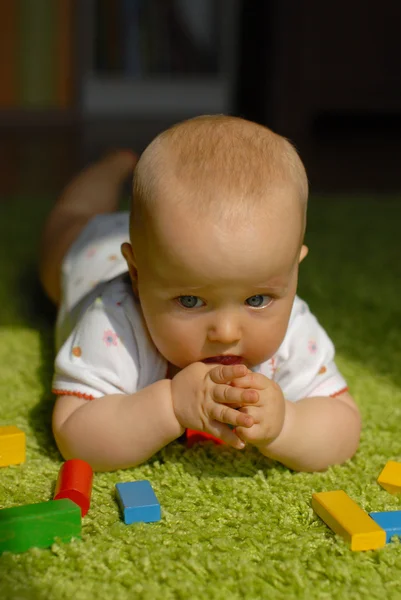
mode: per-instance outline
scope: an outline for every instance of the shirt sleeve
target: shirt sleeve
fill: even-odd
[[[314,315],[310,311],[308,305],[296,296],[296,303],[285,338],[277,353],[274,368],[274,379],[280,386],[286,399],[295,402],[305,397],[320,396],[336,396],[348,389],[347,384],[334,362],[335,352],[333,343]]]
[[[57,354],[55,362],[55,369],[52,385],[52,392],[57,395],[75,395],[90,400],[109,394],[128,394],[137,391],[139,364],[138,348],[132,328],[122,307],[110,302],[105,305],[102,298],[98,297],[86,310]]]

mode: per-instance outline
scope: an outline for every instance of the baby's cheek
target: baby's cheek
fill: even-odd
[[[153,329],[153,340],[160,353],[172,363],[183,368],[189,364],[198,360],[200,355],[193,338],[185,329],[173,325],[169,322],[163,322],[159,321]]]
[[[159,345],[163,345],[170,340],[174,340],[174,330],[170,324],[170,320],[163,315],[156,305],[143,311],[145,321],[152,339]]]
[[[174,340],[170,334],[169,330],[166,328],[160,320],[150,318],[146,319],[146,323],[149,336],[159,352],[169,361],[174,362],[169,355],[170,348],[174,347]]]

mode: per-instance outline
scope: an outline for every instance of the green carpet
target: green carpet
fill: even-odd
[[[354,553],[317,518],[310,507],[312,491],[343,489],[367,511],[397,510],[401,499],[386,492],[375,481],[387,459],[401,460],[401,235],[401,197],[330,197],[311,199],[307,240],[311,252],[301,267],[299,292],[328,331],[337,345],[337,360],[363,413],[363,438],[355,459],[319,474],[298,474],[267,460],[251,449],[241,452],[207,444],[188,450],[177,441],[138,468],[113,473],[95,474],[91,509],[83,523],[83,539],[69,544],[54,544],[51,549],[33,549],[21,555],[3,554],[0,558],[0,599],[12,599],[168,599],[305,598],[310,599],[401,598],[401,544],[396,541],[377,551]],[[52,308],[39,289],[36,273],[38,233],[52,199],[19,198],[0,205],[0,425],[15,424],[27,433],[27,462],[23,465],[0,469],[0,508],[51,499],[61,460],[49,430],[53,398],[50,392],[53,352]],[[155,524],[123,525],[114,496],[114,483],[149,478],[162,505],[162,520]]]

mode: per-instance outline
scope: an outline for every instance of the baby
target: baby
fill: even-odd
[[[247,444],[296,471],[317,471],[348,460],[358,448],[361,425],[360,413],[334,361],[334,345],[304,302],[296,295],[299,265],[309,252],[304,243],[308,189],[304,166],[290,142],[265,127],[233,116],[201,116],[178,124],[157,136],[143,153],[136,165],[133,153],[118,151],[82,172],[64,191],[45,223],[41,244],[40,277],[46,293],[59,306],[56,328],[56,357],[52,391],[57,397],[53,415],[53,433],[63,458],[84,458],[97,472],[136,466],[190,429],[208,432],[240,451]],[[120,187],[135,166],[131,212],[117,212]]]

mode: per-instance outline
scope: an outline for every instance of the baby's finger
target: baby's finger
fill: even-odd
[[[260,422],[261,424],[260,411],[257,407],[243,407],[236,412],[238,412],[247,414],[253,418],[253,427],[247,427],[239,426],[235,428],[235,433],[245,444],[250,443],[254,443],[260,436]]]
[[[249,406],[245,406],[240,408],[237,412],[251,416],[253,420],[253,424],[256,425],[260,424],[263,414],[261,410],[257,407]]]
[[[253,404],[259,402],[259,395],[257,391],[248,389],[244,390],[239,388],[235,388],[228,385],[216,385],[212,392],[212,396],[215,401],[219,403],[223,403],[229,405],[240,406],[248,403]]]
[[[231,386],[235,387],[248,388],[252,388],[258,390],[263,390],[267,388],[269,384],[268,378],[260,373],[248,372],[242,376],[234,378],[231,382]]]
[[[236,428],[235,432],[238,437],[246,444],[254,444],[263,439],[260,426],[256,423],[255,426],[251,428],[247,428],[239,427],[241,428]]]
[[[245,443],[237,436],[235,432],[226,425],[217,421],[211,421],[209,428],[209,432],[216,437],[222,440],[227,444],[236,449],[242,450],[245,446]]]
[[[247,366],[242,364],[236,365],[219,365],[217,366],[209,372],[209,376],[213,382],[220,384],[225,383],[234,379],[234,378],[241,377],[247,374],[248,370]]]
[[[235,427],[238,426],[246,427],[250,427],[254,424],[254,420],[252,416],[248,414],[239,411],[222,404],[215,403],[212,407],[210,411],[210,418],[222,423],[224,423]]]

